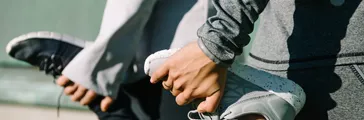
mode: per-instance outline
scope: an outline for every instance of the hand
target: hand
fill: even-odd
[[[56,83],[61,86],[64,87],[64,93],[69,96],[70,96],[72,101],[79,102],[80,102],[81,105],[87,105],[91,103],[98,95],[93,91],[86,88],[76,83],[74,83],[65,76],[62,76],[57,79]],[[101,102],[101,110],[104,112],[109,108],[113,101],[111,97],[105,97]]]
[[[188,103],[192,101],[197,98],[207,98],[202,102],[200,103],[197,109],[200,112],[214,112],[218,105],[223,94],[225,83],[227,69],[216,65],[212,60],[208,58],[198,46],[197,41],[188,45],[177,52],[173,55],[158,69],[152,74],[151,79],[151,83],[156,83],[164,78],[168,77],[162,84],[165,89],[170,90],[174,96],[177,96],[176,101],[178,105],[183,105]]]

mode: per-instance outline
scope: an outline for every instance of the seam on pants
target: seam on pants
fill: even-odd
[[[364,75],[360,68],[359,68],[357,64],[352,64],[354,65],[350,65],[350,67],[354,73],[355,75],[362,84],[364,85]]]

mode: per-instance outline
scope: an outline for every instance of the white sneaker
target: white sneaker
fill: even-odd
[[[302,108],[305,102],[306,97],[302,88],[291,80],[262,71],[246,65],[242,65],[235,62],[229,69],[227,76],[227,79],[223,97],[216,113],[199,113],[195,110],[190,111],[187,115],[190,120],[213,120],[240,119],[246,115],[251,114],[256,114],[264,116],[266,120],[293,120],[294,118]],[[169,50],[162,50],[151,55],[146,59],[144,69],[146,74],[151,75],[167,58],[180,49],[171,49]],[[195,103],[200,103],[196,101]]]

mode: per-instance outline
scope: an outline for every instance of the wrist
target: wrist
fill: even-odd
[[[233,63],[231,61],[231,63],[229,62],[230,60],[226,60],[226,61],[219,59],[216,54],[222,54],[224,53],[220,53],[212,52],[208,47],[210,46],[206,46],[203,40],[200,38],[197,42],[198,46],[205,55],[216,64],[221,67],[231,67],[229,66]],[[231,60],[232,61],[233,61],[233,59]]]

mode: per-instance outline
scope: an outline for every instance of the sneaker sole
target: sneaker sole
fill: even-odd
[[[69,43],[70,44],[78,46],[84,48],[84,47],[90,45],[88,44],[92,44],[91,41],[89,41],[83,40],[75,37],[69,36],[71,35],[62,34],[54,32],[44,31],[40,31],[36,32],[32,32],[16,37],[9,42],[6,47],[6,53],[9,54],[13,47],[15,47],[19,42],[27,40],[36,38],[45,39],[49,39],[56,40]]]

